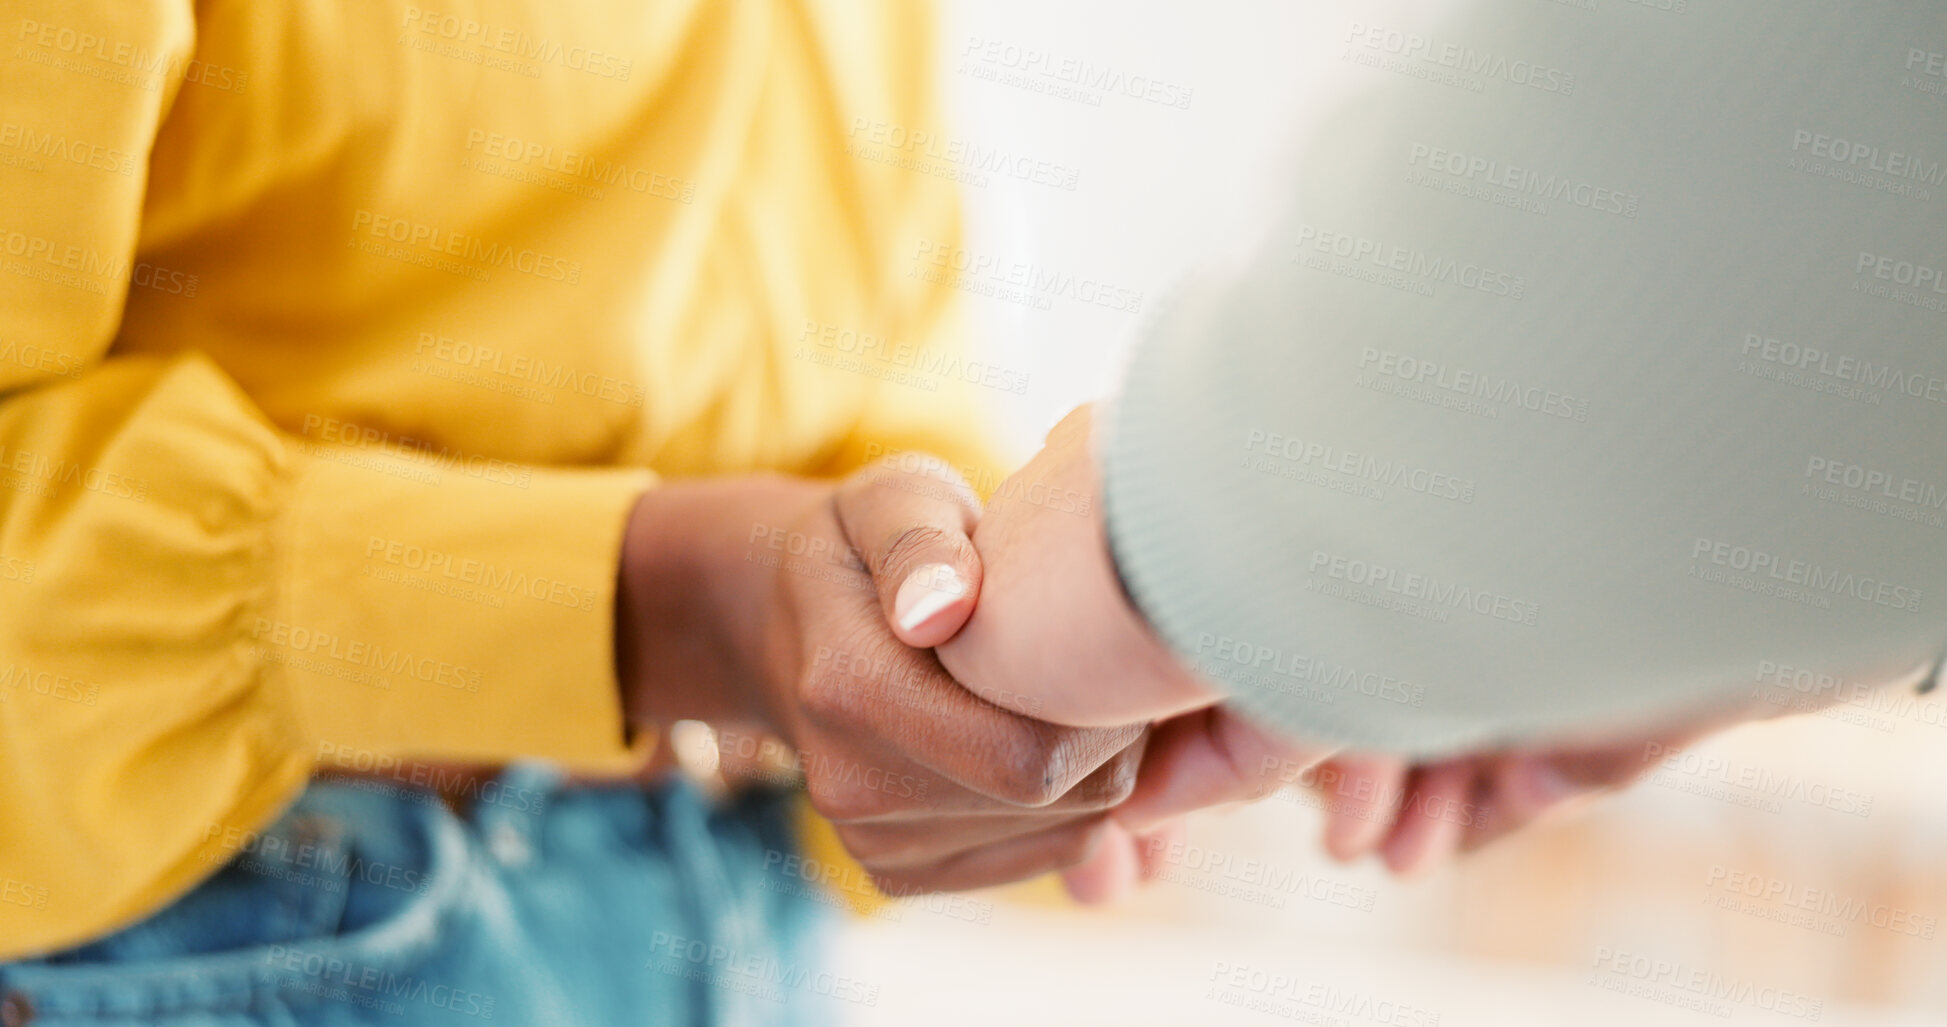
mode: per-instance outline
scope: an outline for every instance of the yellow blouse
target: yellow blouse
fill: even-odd
[[[628,761],[612,659],[611,596],[624,518],[636,495],[660,477],[770,469],[838,475],[881,447],[931,449],[967,466],[992,466],[971,439],[980,383],[968,384],[943,346],[956,290],[924,261],[958,238],[952,167],[925,158],[933,124],[928,19],[908,0],[731,0],[288,3],[85,0],[0,23],[0,807],[0,958],[72,944],[148,914],[224,863],[242,836],[273,818],[320,764],[360,768],[405,756],[470,762],[541,756],[592,770]]]

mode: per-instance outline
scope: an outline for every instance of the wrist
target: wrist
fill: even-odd
[[[616,662],[626,715],[633,724],[666,723],[681,719],[747,722],[774,728],[766,698],[774,662],[768,635],[778,607],[777,569],[764,559],[764,540],[787,531],[803,510],[823,500],[829,489],[815,481],[767,475],[667,484],[643,494],[632,512],[623,542],[616,601]]]

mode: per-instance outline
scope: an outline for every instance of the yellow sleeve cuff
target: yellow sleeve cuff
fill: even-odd
[[[284,698],[315,759],[344,766],[388,755],[477,763],[543,757],[589,773],[626,772],[641,755],[630,746],[615,670],[613,602],[623,534],[633,504],[654,481],[646,469],[551,469],[362,447],[327,447],[293,439],[294,493],[278,535],[274,595],[251,631],[271,689]]]

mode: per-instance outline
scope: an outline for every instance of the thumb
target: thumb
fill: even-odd
[[[902,470],[900,462],[891,460],[853,475],[838,489],[837,512],[848,538],[871,573],[884,614],[895,636],[906,645],[925,650],[951,640],[973,613],[981,577],[981,565],[969,535],[980,517],[979,502],[961,476],[934,458],[918,458],[917,470]]]

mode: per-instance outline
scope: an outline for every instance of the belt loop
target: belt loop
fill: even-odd
[[[545,762],[520,762],[508,766],[474,799],[474,822],[489,853],[504,866],[517,869],[527,866],[537,858],[541,845],[541,828],[548,804],[554,800],[566,778],[559,768]]]

